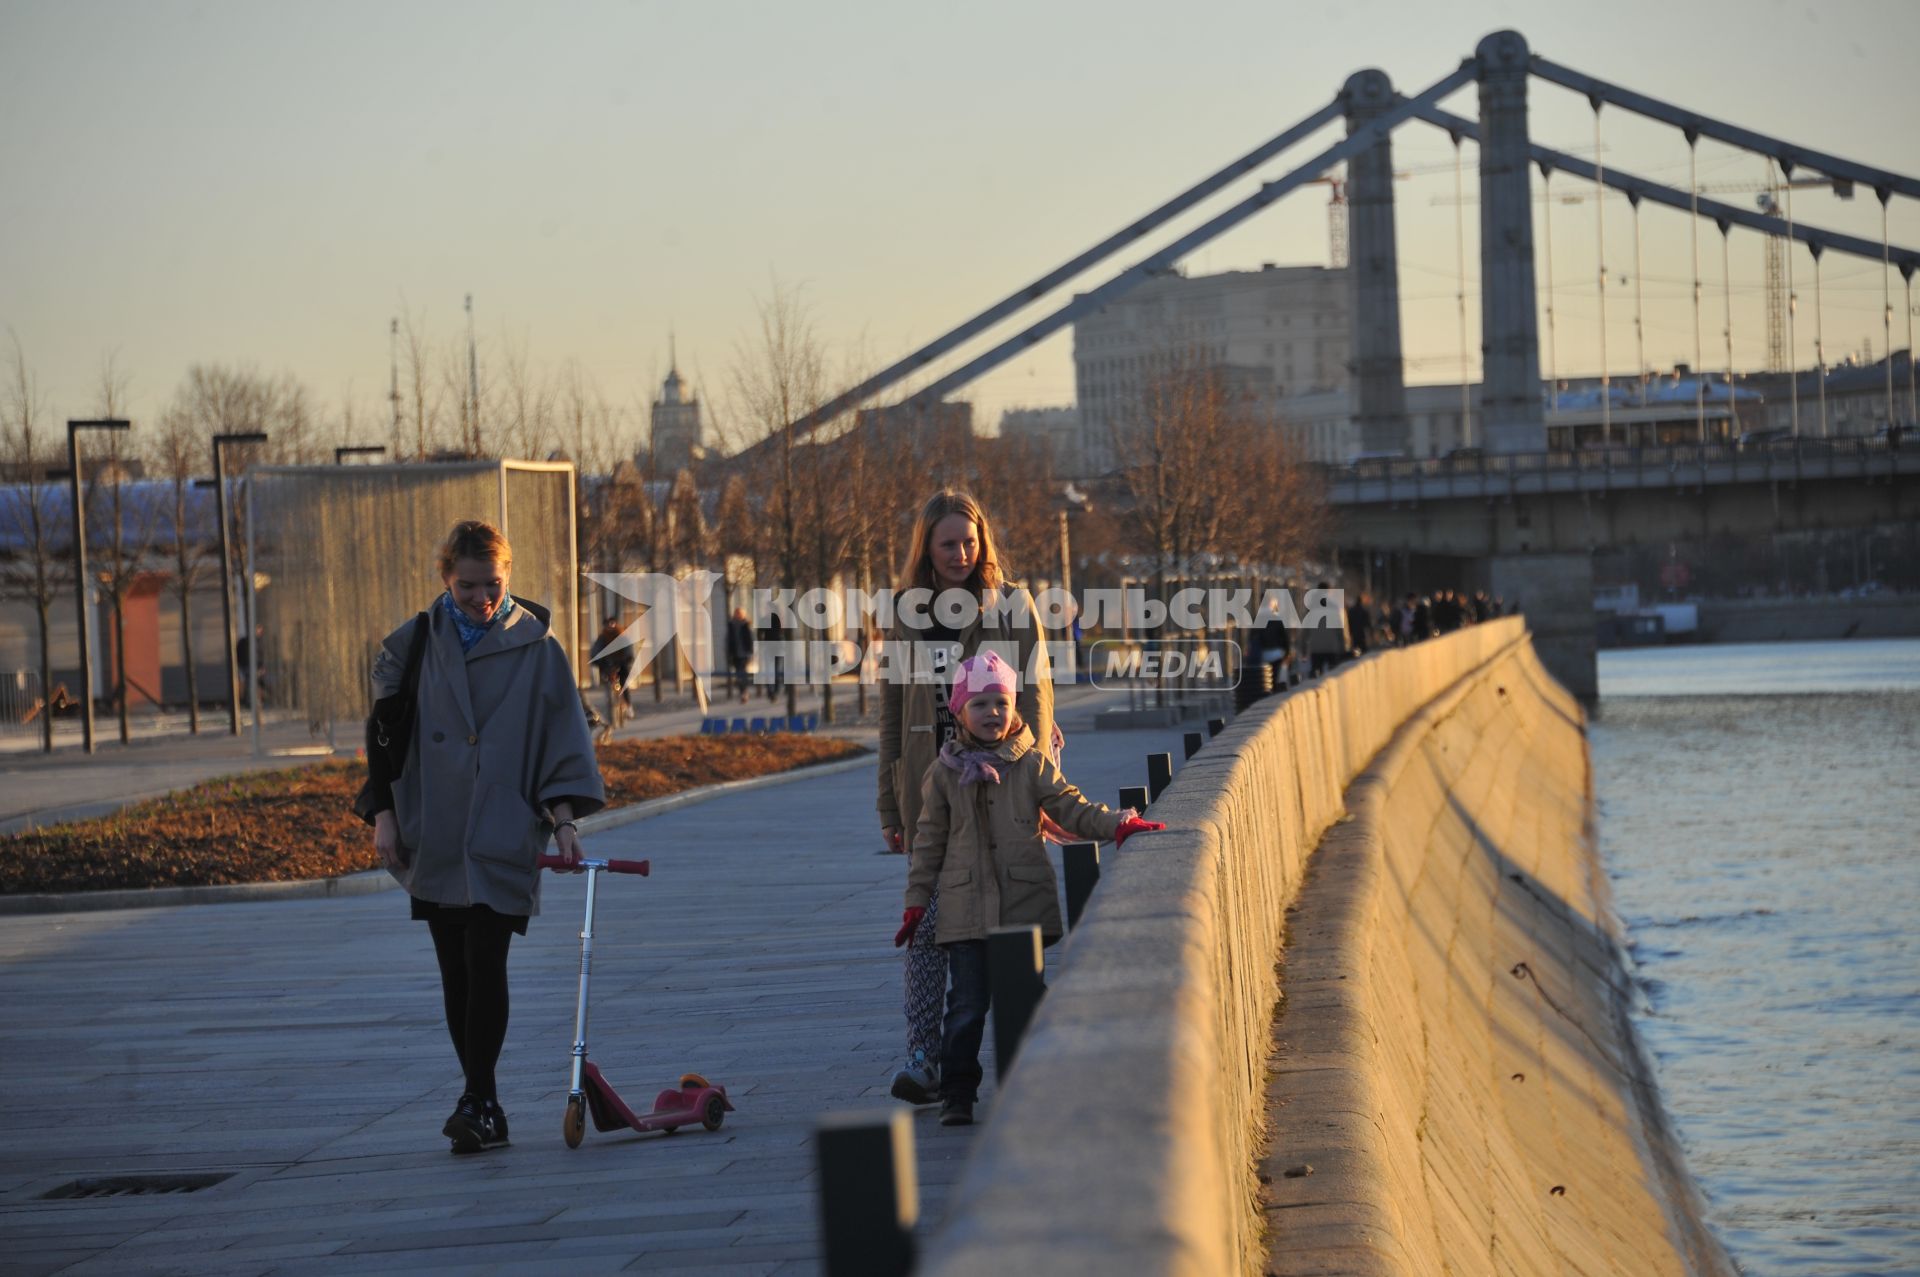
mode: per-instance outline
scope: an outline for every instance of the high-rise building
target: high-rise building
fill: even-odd
[[[1153,278],[1074,324],[1074,357],[1083,454],[1092,470],[1111,464],[1113,434],[1138,412],[1149,376],[1170,360],[1232,371],[1237,388],[1277,405],[1284,420],[1286,400],[1347,389],[1351,337],[1350,294],[1345,271],[1318,267],[1280,267],[1268,263],[1259,270],[1190,277],[1172,271]]]
[[[694,461],[704,454],[701,411],[699,399],[687,397],[685,384],[675,368],[670,367],[659,397],[651,407],[651,433],[655,473],[669,475],[691,467]]]
[[[1070,477],[1086,476],[1081,417],[1077,409],[1072,407],[1043,407],[1039,408],[1008,408],[1001,416],[999,430],[1001,438],[1023,443],[1042,449],[1055,475]]]

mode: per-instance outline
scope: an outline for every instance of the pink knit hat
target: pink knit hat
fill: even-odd
[[[992,651],[986,651],[962,661],[956,670],[949,697],[949,707],[954,714],[958,715],[967,701],[974,695],[989,691],[1002,691],[1012,696],[1017,694],[1019,679],[1018,672]]]

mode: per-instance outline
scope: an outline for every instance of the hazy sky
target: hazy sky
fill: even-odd
[[[1515,26],[1539,54],[1674,102],[1904,174],[1920,173],[1915,0],[1453,0],[1347,0],[1343,3],[984,0],[955,7],[818,0],[814,3],[108,3],[0,0],[0,324],[15,330],[59,417],[89,412],[96,370],[109,350],[131,375],[135,421],[159,410],[193,362],[239,363],[298,376],[332,415],[350,398],[372,438],[384,437],[389,320],[404,310],[437,343],[464,337],[463,294],[474,294],[483,362],[520,350],[536,370],[575,360],[617,403],[643,402],[664,375],[669,328],[677,333],[680,369],[717,399],[774,278],[799,289],[836,364],[895,357],[1048,269],[1325,103],[1352,71],[1377,65],[1410,93],[1448,72],[1489,31]],[[1452,149],[1444,136],[1415,123],[1396,134],[1403,299],[1410,381],[1451,381],[1459,375]],[[1309,186],[1186,262],[1189,273],[1327,260],[1326,190]],[[1594,204],[1557,205],[1553,225],[1560,371],[1597,366]],[[1648,362],[1692,359],[1687,218],[1644,211]],[[1880,266],[1830,255],[1823,276],[1828,358],[1882,343]],[[972,391],[984,425],[1010,404],[1071,401],[1070,337],[1064,333]],[[1608,109],[1601,122],[1607,164],[1685,184],[1686,145],[1674,132]],[[1611,365],[1634,367],[1632,216],[1617,198],[1606,213]],[[1761,239],[1738,231],[1731,240],[1736,363],[1764,359]],[[1582,99],[1535,81],[1535,140],[1591,153],[1593,117]],[[1879,236],[1878,202],[1800,192],[1801,219]],[[1724,363],[1719,234],[1702,234],[1707,365]],[[1758,184],[1760,160],[1703,142],[1701,183]],[[1801,362],[1813,353],[1811,260],[1798,255]],[[1477,238],[1467,209],[1469,346],[1478,352]],[[1894,201],[1893,242],[1920,245],[1920,206]],[[1078,282],[1088,288],[1144,254],[1135,249]],[[1895,348],[1905,346],[1905,297],[1894,277]],[[1471,88],[1447,105],[1475,115]]]

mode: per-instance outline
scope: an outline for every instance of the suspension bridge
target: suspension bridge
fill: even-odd
[[[1890,242],[1888,209],[1894,199],[1920,199],[1920,180],[1777,137],[1595,77],[1534,53],[1517,31],[1491,33],[1451,72],[1411,94],[1398,91],[1383,70],[1356,71],[1326,104],[1129,224],[790,423],[789,435],[807,437],[860,405],[925,378],[906,404],[924,410],[1158,275],[1303,186],[1328,183],[1340,165],[1350,305],[1351,408],[1360,455],[1387,456],[1407,448],[1409,423],[1403,352],[1392,137],[1413,122],[1478,145],[1481,375],[1474,411],[1461,414],[1475,460],[1472,480],[1396,469],[1335,475],[1329,495],[1342,516],[1341,558],[1368,564],[1383,550],[1457,561],[1449,575],[1525,601],[1554,673],[1580,696],[1591,697],[1595,681],[1589,602],[1592,551],[1676,526],[1742,533],[1847,527],[1915,516],[1909,482],[1920,458],[1898,450],[1899,430],[1920,419],[1911,358],[1900,386],[1889,353],[1878,416],[1890,428],[1875,455],[1812,453],[1831,439],[1820,267],[1829,255],[1869,260],[1882,268],[1884,350],[1895,349],[1893,275],[1905,290],[1906,346],[1912,350],[1912,284],[1920,249]],[[1695,337],[1691,403],[1668,404],[1659,437],[1633,421],[1647,397],[1643,335],[1634,376],[1615,380],[1606,363],[1607,270],[1594,280],[1600,316],[1600,384],[1585,432],[1600,455],[1568,457],[1549,445],[1549,406],[1558,403],[1552,252],[1536,252],[1533,175],[1550,198],[1556,177],[1622,195],[1633,208],[1636,264],[1643,204],[1688,214]],[[1814,265],[1816,389],[1803,404],[1799,376],[1787,377],[1789,459],[1772,457],[1762,466],[1736,454],[1731,292],[1726,299],[1726,382],[1714,386],[1703,376],[1701,228],[1719,232],[1723,264],[1734,229],[1755,232],[1774,244],[1804,247]],[[1009,321],[1338,122],[1346,133],[1246,196],[953,367],[973,339]],[[1598,120],[1608,106],[1677,131],[1688,149],[1688,183],[1681,187],[1605,164]],[[1751,209],[1714,198],[1699,185],[1697,154],[1703,138],[1762,158],[1784,175],[1780,194]],[[1594,112],[1596,147],[1592,160],[1534,142],[1529,129],[1529,86],[1537,80],[1584,96]],[[1878,239],[1795,220],[1791,190],[1810,183],[1872,193],[1882,212]],[[1663,511],[1656,525],[1636,533],[1647,503],[1596,515],[1596,502],[1659,489]],[[1478,120],[1441,105],[1469,87],[1477,91]],[[1484,532],[1427,542],[1435,528],[1471,524]],[[1794,293],[1783,317],[1791,349],[1799,306]],[[1542,378],[1542,296],[1549,358]],[[1565,530],[1550,537],[1526,535],[1534,525]],[[1460,326],[1466,342],[1463,248]],[[1849,495],[1866,484],[1881,488],[1860,500]],[[1552,198],[1541,229],[1552,236]],[[1607,256],[1603,221],[1595,248]],[[1635,439],[1667,445],[1645,453]],[[1645,332],[1636,295],[1635,332]]]

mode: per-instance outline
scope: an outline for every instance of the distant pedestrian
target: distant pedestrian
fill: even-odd
[[[894,945],[905,945],[924,929],[946,955],[953,983],[946,997],[938,1088],[943,1125],[970,1125],[982,1073],[978,1055],[991,1002],[987,974],[987,937],[996,927],[1038,925],[1046,945],[1063,934],[1058,887],[1041,831],[1043,817],[1079,838],[1122,842],[1134,832],[1164,829],[1164,825],[1088,801],[1039,747],[1015,707],[1020,682],[1017,672],[990,650],[960,662],[946,699],[957,726],[925,776],[901,923]],[[942,897],[937,918],[928,918],[937,887]]]
[[[1306,646],[1310,662],[1309,675],[1314,678],[1336,667],[1345,660],[1350,647],[1347,626],[1347,615],[1337,595],[1330,600],[1331,605],[1321,622],[1307,631]],[[1316,587],[1320,592],[1332,593],[1332,587],[1323,580]]]
[[[609,618],[590,647],[589,658],[606,690],[607,712],[601,740],[610,740],[615,730],[625,720],[627,686],[635,660],[633,644],[621,642],[623,631],[617,618]]]
[[[1270,668],[1273,690],[1284,690],[1288,685],[1288,673],[1292,656],[1291,630],[1276,612],[1268,614],[1257,631],[1257,659]]]
[[[581,851],[575,822],[604,806],[605,794],[568,654],[550,630],[547,609],[509,593],[512,551],[500,531],[481,521],[456,523],[437,557],[445,591],[423,612],[385,637],[372,671],[376,702],[367,737],[368,778],[354,809],[374,830],[374,844],[388,870],[409,893],[412,918],[427,923],[440,969],[445,1017],[466,1087],[443,1130],[456,1153],[473,1153],[507,1144],[507,1122],[496,1091],[495,1070],[508,1020],[507,958],[510,941],[538,911],[540,882],[535,862],[551,841],[563,860],[578,861]]]
[[[1368,598],[1364,593],[1354,597],[1346,608],[1349,649],[1355,656],[1365,655],[1370,648],[1373,621]]]
[[[727,623],[726,640],[726,653],[732,678],[733,688],[742,704],[748,702],[750,683],[749,667],[753,658],[755,643],[753,629],[744,609],[735,607]]]
[[[785,650],[786,628],[777,614],[771,614],[759,637],[766,649],[765,658],[770,666],[770,678],[767,683],[767,696],[770,702],[776,700],[784,689],[788,678],[787,659]]]

